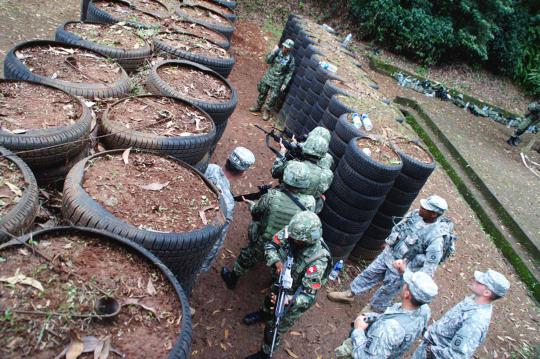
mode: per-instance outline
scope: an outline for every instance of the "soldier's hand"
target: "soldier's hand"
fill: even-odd
[[[406,264],[405,260],[401,259],[397,259],[399,260],[394,261],[393,265],[395,269],[397,269],[400,273],[404,273],[406,269]]]
[[[254,205],[255,203],[256,202],[248,199],[247,199],[243,196],[242,195],[242,200],[247,203],[251,205]]]
[[[275,45],[273,49],[273,52],[276,53],[279,49],[278,45]]]
[[[283,145],[283,141],[280,137],[279,145],[280,143],[280,152],[283,156],[287,151],[287,150],[285,146]]]
[[[282,272],[284,264],[280,261],[279,261],[275,263],[275,266],[277,274],[280,274]]]
[[[286,85],[282,85],[280,88],[280,91],[283,92],[284,92],[287,86]]]
[[[360,315],[355,319],[354,324],[354,328],[363,330],[367,329],[369,325],[365,321],[365,317],[362,315]]]

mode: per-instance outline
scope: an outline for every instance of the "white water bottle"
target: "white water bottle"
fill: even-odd
[[[362,120],[359,114],[357,113],[353,113],[352,116],[352,123],[355,128],[360,129],[362,126]]]
[[[362,123],[366,131],[370,131],[373,129],[373,125],[371,121],[366,113],[363,113],[361,116]]]
[[[336,280],[337,278],[337,277],[343,268],[344,264],[343,260],[339,260],[334,266],[328,278],[332,281]]]
[[[346,48],[348,46],[352,39],[352,35],[350,32],[345,38],[342,43],[342,46]]]

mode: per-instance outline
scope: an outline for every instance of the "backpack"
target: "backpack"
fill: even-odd
[[[443,254],[441,258],[440,263],[442,263],[455,253],[456,249],[455,248],[455,242],[460,238],[454,234],[454,224],[450,218],[443,217],[439,220],[447,225],[447,233],[443,235]]]

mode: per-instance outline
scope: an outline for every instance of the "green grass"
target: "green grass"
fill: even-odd
[[[490,239],[501,251],[506,258],[512,265],[521,279],[527,286],[537,301],[540,301],[540,285],[523,261],[521,257],[514,250],[474,196],[467,184],[465,184],[458,173],[446,159],[440,150],[412,115],[407,112],[406,115],[407,123],[414,129],[425,144],[438,163],[441,165],[460,193],[474,212],[479,220],[482,229]],[[455,149],[444,136],[429,117],[415,101],[404,98],[397,98],[395,102],[414,109],[418,113],[443,144],[448,148],[451,153],[469,177],[477,176]],[[513,232],[519,230],[512,225],[513,219],[503,208],[499,206],[498,214],[504,225],[506,226]],[[470,179],[476,183],[474,178]],[[538,256],[534,256],[536,261]]]

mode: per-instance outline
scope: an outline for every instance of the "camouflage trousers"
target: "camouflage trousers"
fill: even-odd
[[[259,223],[253,220],[248,227],[248,245],[242,248],[238,257],[233,267],[233,271],[236,275],[240,276],[256,265],[258,263],[264,261],[264,250],[265,240],[259,234]]]
[[[383,312],[391,305],[394,298],[400,291],[403,286],[403,279],[401,275],[389,269],[385,263],[383,252],[361,273],[354,279],[350,286],[351,291],[356,295],[360,295],[366,292],[382,281],[382,285],[374,294],[370,301],[371,306],[374,311]]]
[[[271,111],[274,107],[280,95],[280,90],[281,84],[275,87],[267,84],[263,81],[260,81],[257,86],[258,91],[259,95],[257,99],[257,106],[262,107],[269,93],[269,97],[266,106],[267,110]]]
[[[528,128],[535,125],[539,125],[540,123],[540,117],[538,116],[528,115],[520,124],[517,129],[514,135],[516,136],[520,136],[527,131]]]
[[[347,338],[339,347],[335,348],[334,352],[337,359],[352,359],[352,355],[353,347],[352,340],[351,338]]]
[[[275,344],[274,351],[280,346],[281,338],[308,309],[313,305],[315,301],[312,302],[301,305],[295,304],[288,308],[287,313],[282,317],[278,331]],[[274,318],[274,304],[271,303],[270,293],[264,300],[262,311],[265,313],[265,318],[272,318],[266,322],[264,332],[264,340],[261,349],[265,354],[269,355],[271,348],[275,323]],[[274,292],[277,297],[277,291]]]

